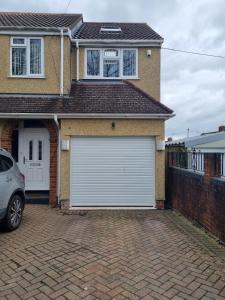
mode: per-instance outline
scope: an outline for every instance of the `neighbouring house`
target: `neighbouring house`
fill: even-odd
[[[166,143],[166,147],[179,151],[189,151],[194,150],[207,153],[225,153],[225,126],[219,126],[218,131],[203,133],[201,135],[197,136],[189,137],[181,139],[174,140],[170,137]]]
[[[173,140],[170,137],[166,143],[167,150],[171,152],[189,152],[187,166],[190,169],[195,169],[200,171],[204,171],[204,153],[215,153],[220,154],[221,166],[221,172],[224,177],[225,175],[225,126],[221,125],[223,126],[219,126],[218,131],[203,133],[198,136],[189,137],[181,139]],[[181,158],[182,156],[176,156]]]
[[[150,207],[163,208],[165,197],[165,153],[163,145],[165,120],[173,116],[173,111],[160,102],[160,50],[164,39],[145,23],[102,23],[84,22],[81,14],[11,13],[0,13],[0,39],[1,43],[0,54],[1,59],[0,78],[0,146],[11,152],[25,176],[26,182],[26,191],[38,193],[41,191],[49,193],[49,204],[54,207],[60,204],[71,207],[119,206],[130,207]]]

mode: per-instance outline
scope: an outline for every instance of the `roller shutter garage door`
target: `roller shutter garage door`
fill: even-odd
[[[70,188],[70,205],[82,207],[87,206],[140,206],[155,207],[155,137],[73,137],[71,140]]]

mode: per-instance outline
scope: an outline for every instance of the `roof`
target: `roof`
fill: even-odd
[[[143,92],[131,84],[124,81],[82,81],[73,83],[70,96],[65,98],[59,97],[28,97],[30,96],[20,97],[5,96],[0,97],[0,113],[33,113],[78,114],[153,114],[168,115],[172,114],[172,110],[162,104],[158,101]]]
[[[210,133],[192,137],[175,140],[170,142],[166,142],[166,145],[170,146],[175,145],[182,145],[188,148],[196,147],[196,146],[214,142],[222,140],[225,140],[225,131],[221,131],[221,132]]]
[[[131,40],[162,40],[162,37],[158,34],[150,27],[145,23],[113,23],[105,22],[107,23],[95,22],[84,22],[78,31],[74,34],[73,38],[82,39],[96,39],[101,40],[108,39]],[[114,28],[118,27],[121,28],[121,32],[101,32],[101,27],[110,27]]]
[[[0,29],[8,28],[13,27],[18,27],[41,28],[53,28],[62,27],[62,28],[66,27],[71,28],[76,25],[77,22],[81,19],[82,19],[82,14],[68,14],[46,13],[35,13],[27,12],[29,13],[19,12],[0,12]]]

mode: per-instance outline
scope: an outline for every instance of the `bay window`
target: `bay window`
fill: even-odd
[[[86,58],[85,62],[86,66],[86,78],[108,78],[112,79],[123,78],[137,78],[138,74],[137,73],[137,53],[138,53],[137,49],[117,49],[111,48],[113,49],[86,49]]]
[[[35,77],[42,77],[44,72],[43,67],[43,59],[44,61],[43,52],[43,38],[35,37],[11,37],[11,76],[20,76],[24,77],[28,76]]]

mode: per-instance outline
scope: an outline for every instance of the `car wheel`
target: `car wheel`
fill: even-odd
[[[10,231],[11,231],[18,228],[21,222],[22,218],[23,209],[23,205],[22,198],[18,195],[14,195],[11,199],[9,203],[6,216],[4,221],[6,229]]]

